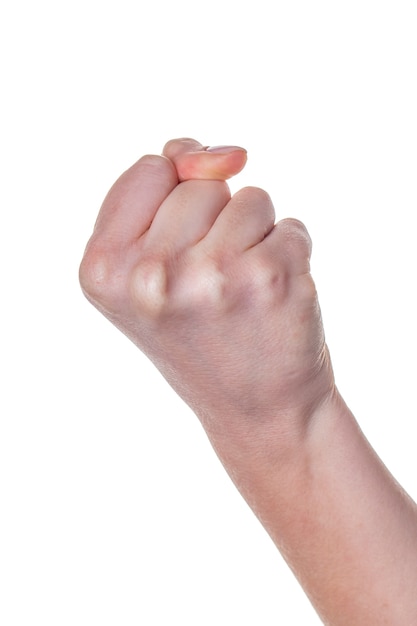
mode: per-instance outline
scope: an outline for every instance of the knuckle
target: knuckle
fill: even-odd
[[[280,221],[279,225],[282,233],[287,243],[294,247],[296,247],[299,252],[304,254],[309,257],[311,253],[312,243],[310,236],[304,224],[300,220],[293,218],[287,218]]]
[[[166,263],[160,259],[156,259],[148,258],[141,261],[135,268],[132,273],[130,283],[130,293],[132,298],[142,315],[153,318],[158,318],[168,309],[168,273]]]
[[[147,178],[159,180],[162,177],[176,177],[176,173],[175,168],[171,160],[164,156],[148,154],[141,157],[133,167],[135,171],[139,168],[144,173]]]
[[[318,301],[317,289],[314,281],[310,273],[307,273],[300,277],[298,282],[299,286],[299,295],[302,300],[306,303],[317,303]]]
[[[108,254],[105,250],[93,245],[89,245],[82,260],[79,271],[79,279],[82,290],[89,299],[100,302],[107,300],[113,286],[115,269]]]
[[[236,196],[239,196],[242,201],[249,203],[264,204],[265,206],[272,205],[272,201],[270,195],[264,190],[258,187],[252,186],[246,186],[237,192]]]
[[[196,265],[189,272],[182,284],[181,295],[181,300],[182,306],[191,307],[192,309],[216,311],[223,309],[228,300],[228,281],[226,276],[216,263],[205,259],[204,263]]]
[[[275,210],[271,199],[268,193],[262,189],[257,187],[245,187],[236,193],[233,199],[239,205],[239,213],[251,214],[255,213],[258,218],[268,225],[267,230],[272,226],[275,220]]]
[[[157,167],[164,166],[163,164],[170,161],[168,159],[160,155],[149,154],[145,154],[137,161],[136,165],[140,165],[146,167],[152,168]]]

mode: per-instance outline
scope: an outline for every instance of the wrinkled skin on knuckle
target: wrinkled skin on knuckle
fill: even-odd
[[[301,262],[304,262],[306,270],[308,272],[312,248],[312,241],[306,228],[302,222],[293,218],[287,218],[280,221],[277,226],[278,226],[280,232],[281,242],[285,247],[289,256],[296,258]]]
[[[273,211],[273,204],[270,195],[263,189],[258,187],[252,186],[246,186],[241,189],[236,195],[241,201],[249,204],[254,203],[262,205],[268,208],[267,210]]]

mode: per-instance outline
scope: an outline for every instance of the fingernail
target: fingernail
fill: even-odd
[[[204,149],[208,152],[210,152],[220,154],[226,154],[231,153],[236,151],[240,151],[247,152],[244,148],[237,146],[218,145],[220,146],[210,146]]]

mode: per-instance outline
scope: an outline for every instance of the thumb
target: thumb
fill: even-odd
[[[247,159],[247,153],[245,149],[237,146],[225,146],[205,147],[201,144],[193,139],[184,138],[171,140],[164,146],[163,155],[171,160],[176,168],[179,180],[183,181],[191,179],[220,180],[225,180],[239,173],[243,168]]]

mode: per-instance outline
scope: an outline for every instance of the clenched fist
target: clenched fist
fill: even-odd
[[[274,208],[268,195],[258,188],[244,188],[232,197],[225,179],[238,172],[245,164],[246,152],[240,148],[222,146],[207,150],[193,140],[173,140],[166,145],[162,156],[145,156],[120,177],[110,191],[103,205],[81,266],[81,283],[87,297],[149,356],[173,387],[195,411],[215,444],[240,441],[251,432],[252,442],[256,442],[256,432],[271,428],[277,437],[291,437],[301,435],[315,409],[333,389],[333,379],[326,349],[315,288],[309,271],[310,239],[303,225],[294,219],[275,222]]]

